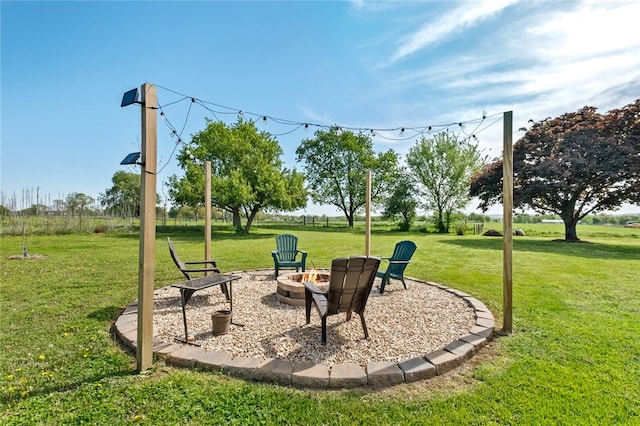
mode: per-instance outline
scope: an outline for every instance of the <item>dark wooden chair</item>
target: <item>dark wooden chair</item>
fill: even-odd
[[[365,307],[381,260],[375,257],[352,257],[334,259],[332,263],[329,290],[325,293],[312,283],[304,281],[305,293],[306,323],[310,324],[310,315],[312,304],[314,303],[321,318],[322,332],[321,340],[323,345],[326,345],[326,339],[327,317],[345,312],[347,321],[349,321],[353,312],[357,313],[360,317],[365,337],[369,337],[364,314]]]
[[[303,273],[305,270],[307,252],[297,249],[298,238],[296,236],[289,234],[281,234],[276,237],[276,250],[272,250],[272,256],[274,260],[275,274],[275,278],[277,279],[279,273],[279,269],[284,268],[295,268],[296,272],[301,268]]]
[[[216,262],[212,260],[192,261],[182,261],[177,254],[170,238],[167,236],[167,240],[171,257],[177,267],[188,280],[191,280],[193,274],[204,274],[211,272],[216,273],[220,273],[220,270],[217,266]],[[221,289],[228,301],[229,299],[229,292],[226,284],[222,284]],[[197,265],[202,265],[199,267],[192,267]]]
[[[382,258],[388,260],[389,264],[385,272],[380,271],[376,273],[377,277],[381,278],[380,293],[383,293],[385,287],[389,282],[391,278],[400,280],[406,290],[407,288],[404,278],[404,272],[408,264],[417,247],[415,243],[411,241],[401,241],[396,244],[393,254],[390,258]]]

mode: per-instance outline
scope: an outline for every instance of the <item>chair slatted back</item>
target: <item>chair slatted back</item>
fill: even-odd
[[[405,240],[406,241],[401,241],[396,244],[393,254],[389,260],[392,261],[403,261],[407,263],[392,264],[391,262],[388,268],[388,272],[392,275],[402,275],[415,251],[417,247],[415,243],[411,241]]]
[[[298,238],[291,234],[281,234],[276,237],[276,243],[278,254],[280,261],[294,261],[296,257],[297,251],[297,246]]]
[[[359,257],[333,259],[332,263],[329,289],[327,299],[328,297],[327,315],[331,315],[343,312],[355,312],[360,314],[364,311],[380,262],[380,258],[370,257]]]

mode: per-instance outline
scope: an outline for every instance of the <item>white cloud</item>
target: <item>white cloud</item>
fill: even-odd
[[[417,31],[405,37],[405,39],[392,57],[391,62],[395,62],[419,50],[438,43],[454,34],[458,34],[471,27],[479,25],[483,20],[501,11],[505,8],[519,1],[520,0],[495,0],[497,1],[474,2],[464,3],[452,11],[447,13],[432,23],[428,23],[424,25]]]

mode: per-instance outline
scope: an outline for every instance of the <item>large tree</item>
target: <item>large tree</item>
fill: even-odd
[[[436,225],[439,232],[449,232],[450,224],[454,213],[464,208],[470,202],[469,189],[471,177],[482,168],[485,160],[476,144],[471,143],[468,139],[460,139],[455,133],[445,131],[436,134],[429,138],[422,137],[409,151],[406,160],[409,167],[417,178],[423,199],[424,207],[435,212]]]
[[[205,129],[193,135],[191,142],[187,143],[177,156],[179,164],[185,171],[185,176],[179,179],[175,176],[170,179],[170,196],[179,204],[204,203],[204,161],[211,161],[212,174],[211,185],[211,197],[213,205],[231,213],[234,225],[238,231],[242,231],[241,214],[247,219],[243,230],[248,235],[253,220],[260,211],[270,210],[277,211],[290,211],[305,207],[307,199],[303,176],[294,169],[290,170],[284,167],[281,158],[283,152],[277,141],[268,133],[257,129],[253,121],[240,118],[235,124],[227,125],[223,122],[208,120]]]
[[[140,212],[141,180],[140,174],[127,172],[121,170],[114,173],[112,180],[112,187],[107,189],[104,194],[99,194],[99,203],[104,207],[106,212],[123,217],[138,217]]]
[[[576,226],[580,220],[590,213],[615,209],[625,202],[640,203],[640,99],[622,108],[613,110],[603,115],[597,113],[595,107],[585,107],[575,112],[567,113],[555,118],[547,118],[535,123],[513,146],[514,189],[513,200],[515,208],[530,209],[542,213],[551,213],[559,216],[565,224],[565,241],[579,241]],[[481,201],[480,207],[486,210],[490,205],[502,201],[502,159],[497,159],[475,176],[471,187],[472,195],[479,197]]]
[[[400,230],[405,231],[409,230],[416,216],[416,210],[418,206],[417,195],[415,190],[416,184],[411,174],[403,167],[395,179],[389,195],[384,202],[383,217],[395,219],[400,218],[399,226]]]
[[[333,128],[329,130],[319,130],[315,132],[315,138],[303,140],[296,151],[298,160],[305,163],[305,172],[311,197],[316,203],[333,205],[339,208],[345,215],[349,227],[353,227],[355,215],[366,205],[366,174],[369,169],[372,175],[371,196],[372,204],[381,204],[383,194],[388,192],[394,176],[397,172],[398,162],[397,154],[391,150],[383,153],[374,152],[372,139],[367,135]]]

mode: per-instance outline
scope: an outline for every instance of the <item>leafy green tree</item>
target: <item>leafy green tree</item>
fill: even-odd
[[[106,212],[123,217],[135,217],[139,216],[141,203],[140,199],[141,193],[141,179],[140,174],[121,171],[117,171],[112,178],[112,187],[106,190],[104,194],[99,194],[99,202]]]
[[[453,132],[445,131],[436,134],[428,139],[423,137],[410,149],[406,159],[408,166],[417,178],[425,209],[433,211],[438,231],[448,233],[455,212],[465,207],[470,202],[469,187],[471,178],[483,165],[485,160],[477,146],[466,140],[461,140]]]
[[[95,202],[94,198],[83,193],[73,192],[66,197],[66,203],[71,213],[71,216],[74,217],[76,213],[78,213],[79,221],[80,226],[82,226],[82,219],[83,213],[87,207],[91,205]]]
[[[391,150],[384,153],[376,153],[373,148],[373,143],[369,136],[342,130],[332,129],[326,131],[322,130],[315,131],[315,138],[303,140],[296,150],[297,160],[305,163],[305,174],[312,199],[319,204],[327,204],[336,206],[344,213],[349,227],[353,227],[355,215],[366,205],[366,172],[370,169],[372,174],[371,196],[372,204],[380,205],[384,194],[388,193],[397,171],[398,163],[397,154]]]
[[[602,115],[593,107],[585,107],[575,112],[567,113],[555,118],[547,118],[536,123],[513,145],[514,191],[513,198],[514,208],[531,209],[535,211],[559,216],[565,224],[565,241],[579,241],[576,226],[581,219],[590,214],[617,208],[625,202],[640,203],[640,98],[633,103]],[[489,205],[500,202],[502,195],[502,159],[497,159],[474,177],[471,190],[481,201],[480,207],[486,210]]]
[[[384,202],[384,210],[382,214],[385,218],[401,219],[399,226],[400,230],[408,231],[416,217],[416,211],[418,204],[417,197],[415,191],[415,183],[410,175],[406,170],[402,169],[396,178],[393,184],[390,195]]]
[[[239,117],[238,122],[228,126],[222,122],[207,120],[207,127],[193,136],[191,142],[186,145],[177,156],[180,166],[186,171],[183,178],[171,177],[170,182],[171,187],[169,194],[177,204],[204,205],[204,161],[211,161],[212,174],[211,185],[211,197],[213,205],[231,213],[236,230],[242,231],[241,214],[246,218],[244,232],[248,235],[252,222],[261,210],[292,211],[306,206],[307,197],[302,174],[284,167],[281,158],[283,152],[277,141],[269,133],[258,130],[252,120],[247,121]]]

